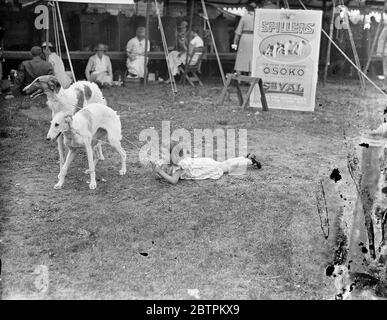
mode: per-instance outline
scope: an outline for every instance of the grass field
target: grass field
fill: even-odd
[[[56,145],[45,141],[51,115],[43,99],[32,101],[26,96],[7,101],[1,98],[0,165],[2,290],[2,299],[114,299],[192,299],[187,289],[198,289],[201,299],[331,299],[334,295],[333,281],[325,276],[325,268],[333,257],[332,244],[324,238],[316,208],[315,191],[319,178],[324,182],[330,214],[350,209],[355,195],[352,185],[343,181],[335,183],[328,177],[335,167],[345,175],[348,142],[365,129],[375,128],[382,120],[385,101],[370,87],[366,94],[361,92],[357,83],[338,84],[332,83],[318,88],[316,110],[312,113],[273,110],[256,114],[241,111],[235,95],[222,107],[213,105],[221,90],[220,85],[208,84],[202,89],[182,88],[174,104],[167,86],[151,86],[144,92],[141,87],[112,88],[103,92],[110,106],[120,114],[125,138],[140,146],[138,136],[141,130],[151,127],[161,130],[161,120],[170,120],[172,129],[239,128],[248,129],[248,150],[256,153],[264,166],[261,170],[250,170],[244,176],[225,176],[215,181],[183,181],[174,186],[155,179],[149,169],[134,161],[128,162],[128,175],[119,177],[119,157],[108,147],[104,148],[106,160],[97,165],[97,190],[88,190],[88,176],[83,173],[87,165],[85,151],[81,151],[71,167],[63,190],[54,190],[59,167]],[[41,291],[36,284],[36,268],[41,265],[48,267],[49,281],[48,291]],[[124,139],[122,144],[132,159],[136,159],[138,150]]]

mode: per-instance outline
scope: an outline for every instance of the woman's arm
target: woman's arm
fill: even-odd
[[[108,68],[107,72],[108,70],[108,75],[113,76],[112,66],[111,61],[109,56],[107,56],[108,63],[107,68]]]
[[[181,172],[180,170],[177,171],[171,175],[168,174],[163,171],[159,166],[155,166],[155,170],[157,174],[158,173],[160,177],[164,178],[167,181],[172,184],[177,184],[180,178]]]
[[[244,17],[242,17],[239,22],[237,27],[235,31],[235,34],[233,43],[232,48],[236,50],[237,46],[238,46],[241,35],[243,30],[244,24]]]
[[[92,67],[92,65],[93,63],[91,58],[89,58],[85,71],[85,75],[87,80],[90,81],[90,74]]]

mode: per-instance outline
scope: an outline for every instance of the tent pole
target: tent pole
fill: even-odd
[[[146,30],[145,45],[145,49],[144,58],[145,56],[144,63],[144,88],[145,88],[147,84],[148,72],[147,63],[148,57],[148,53],[149,47],[148,49],[149,33],[149,24],[150,6],[150,0],[147,0],[146,9],[146,27],[145,25]]]
[[[188,63],[189,53],[189,48],[191,40],[192,32],[193,16],[194,12],[194,8],[195,4],[194,0],[191,0],[190,20],[189,25],[188,40],[186,56],[186,61],[185,65],[186,67]],[[185,85],[187,73],[187,68],[184,68],[183,85],[184,87]]]
[[[58,26],[55,4],[54,2],[51,2],[53,17],[53,24],[55,40],[55,46],[57,55],[61,58],[63,57],[61,55],[60,40]]]
[[[62,35],[66,51],[69,63],[69,64],[74,81],[75,83],[76,79],[75,74],[73,68],[69,51],[66,38],[64,29],[62,19],[60,10],[58,1],[55,1],[60,24],[62,32]]]
[[[206,20],[210,33],[216,56],[218,62],[219,68],[221,75],[223,83],[223,85],[226,85],[226,80],[224,74],[224,73],[219,55],[216,44],[215,40],[210,23],[207,11],[204,0],[201,0],[202,4],[203,11],[205,20]]]
[[[384,26],[384,7],[381,13],[381,19],[373,39],[370,51],[369,52],[366,65],[365,68],[365,73],[367,74],[372,58],[372,56],[375,50],[378,40],[380,34]]]
[[[168,48],[166,40],[162,22],[158,5],[157,0],[153,0],[155,1],[156,11],[158,19],[159,28],[161,35],[164,52],[166,60],[169,77],[173,94],[175,96],[177,92],[177,89],[175,80],[172,74],[168,57]]]
[[[46,49],[44,53],[45,58],[46,56],[46,61],[50,60],[49,59],[48,49],[49,49],[48,43],[49,41],[49,33],[50,17],[49,12],[48,10],[47,20],[48,18],[47,24],[46,35],[45,39],[46,45]]]
[[[351,28],[349,19],[349,15],[347,9],[346,9],[344,17],[345,17],[346,24],[348,27],[348,31],[350,42],[352,49],[356,65],[361,71],[361,66],[359,58],[353,36]],[[363,75],[358,70],[358,74],[362,90],[365,90],[365,81]],[[342,2],[343,4],[344,6],[344,2]]]
[[[331,43],[329,40],[327,46],[326,61],[324,71],[323,82],[323,86],[325,86],[327,79],[328,70],[330,63],[331,47]],[[332,14],[330,26],[329,35],[332,39],[333,35],[334,21],[336,7],[335,2],[335,0],[332,0]]]

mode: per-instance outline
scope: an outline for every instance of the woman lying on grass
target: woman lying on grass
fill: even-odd
[[[221,162],[208,158],[199,157],[195,158],[191,158],[185,153],[183,148],[179,144],[179,142],[172,142],[170,148],[167,152],[170,152],[170,164],[155,163],[151,162],[153,170],[157,177],[164,179],[172,184],[176,184],[181,179],[199,180],[208,179],[218,179],[225,173],[233,175],[239,175],[245,173],[248,165],[254,166],[257,170],[261,168],[261,163],[257,160],[255,155],[249,154],[245,157],[232,158]]]

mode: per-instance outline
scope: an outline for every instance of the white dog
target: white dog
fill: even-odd
[[[121,122],[119,117],[115,111],[103,104],[90,104],[74,114],[63,112],[58,112],[53,119],[47,136],[47,140],[55,141],[60,135],[64,136],[64,143],[69,149],[65,162],[58,176],[59,181],[54,188],[59,189],[62,187],[69,167],[75,155],[75,149],[81,147],[86,147],[90,177],[89,189],[96,189],[95,170],[95,166],[98,160],[98,153],[94,161],[93,155],[93,146],[102,138],[107,137],[108,143],[117,150],[121,157],[122,164],[119,172],[121,176],[126,174],[126,153],[121,146]]]
[[[106,105],[106,101],[99,87],[94,83],[86,81],[79,81],[72,84],[69,88],[65,89],[62,88],[58,80],[53,75],[45,75],[37,78],[29,85],[22,90],[31,96],[32,99],[44,94],[47,96],[47,105],[52,112],[52,119],[59,112],[63,112],[73,114],[79,109],[81,109],[85,106],[92,103],[97,103]],[[64,161],[64,150],[63,137],[59,137],[58,142],[58,147],[60,162],[60,168],[62,168]],[[101,144],[97,144],[100,159],[104,160],[102,152]]]

